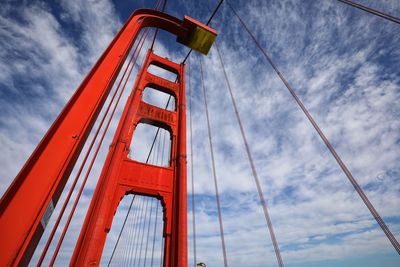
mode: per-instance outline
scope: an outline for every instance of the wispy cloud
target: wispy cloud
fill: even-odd
[[[399,183],[400,165],[400,110],[396,100],[400,98],[400,29],[395,25],[334,1],[313,2],[295,1],[231,1],[272,57],[311,112],[396,236],[400,239],[400,187]],[[224,4],[212,23],[219,33],[218,40],[264,191],[286,266],[373,266],[377,261],[365,260],[376,256],[384,266],[397,266],[399,262],[397,255],[344,175],[272,69],[263,59],[228,7]],[[3,193],[58,113],[122,24],[120,2],[103,1],[62,1],[56,4],[39,2],[23,4],[17,8],[12,2],[5,2],[0,11],[0,162],[0,192]],[[210,54],[203,58],[218,178],[229,263],[236,266],[276,266],[275,257],[242,141],[216,52],[212,49]],[[199,72],[199,57],[194,53],[191,57],[191,85],[193,94],[194,148],[194,162],[198,259],[212,266],[222,266],[222,256],[211,169],[207,133]],[[58,263],[62,265],[70,256],[86,211],[112,135],[109,134],[82,199]],[[194,2],[176,2],[167,6],[167,11],[179,17],[186,13],[205,22],[209,14],[207,6]],[[180,62],[187,50],[182,50],[162,33],[156,44],[156,53]],[[393,14],[399,13],[400,7],[396,1],[358,1]],[[189,259],[192,255],[191,208],[189,212]],[[123,212],[116,214],[113,227],[121,227]],[[117,231],[111,231],[109,240],[116,240]],[[106,246],[105,254],[110,256],[110,246]],[[150,140],[151,136],[138,136]],[[124,201],[122,210],[128,209]],[[122,113],[119,107],[116,118]],[[132,88],[133,78],[127,88]]]

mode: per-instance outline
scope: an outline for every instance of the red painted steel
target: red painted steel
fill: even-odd
[[[147,9],[142,9],[134,12],[103,54],[74,94],[1,199],[0,204],[0,266],[6,266],[27,265],[38,243],[53,209],[56,204],[96,119],[140,29],[144,27],[158,27],[175,34],[184,43],[190,42],[193,34],[181,20],[161,12]],[[165,181],[174,177],[174,169],[166,168],[161,170],[153,167],[142,167],[141,163],[127,162],[124,166],[124,172],[128,173],[132,169],[139,169],[138,181],[143,181],[141,174],[152,173],[151,179],[160,180],[159,189],[168,191],[170,185]],[[139,110],[143,116],[147,114],[150,119],[172,124],[178,115],[153,108],[142,103]],[[177,204],[177,198],[172,199],[172,196],[165,195],[164,202]],[[180,96],[181,105],[178,109],[184,108],[184,97]],[[172,226],[170,221],[165,232],[170,233]],[[154,193],[155,188],[148,188],[148,194]],[[175,152],[175,155],[184,155],[183,151]],[[174,263],[177,258],[167,259]],[[154,77],[155,82],[160,82],[159,78]],[[182,76],[179,84],[183,84]],[[128,187],[130,181],[126,181]],[[180,132],[181,137],[185,134]],[[167,116],[160,118],[156,116]],[[171,243],[172,247],[177,245]],[[174,133],[175,138],[178,133]],[[180,222],[176,222],[177,227]]]
[[[155,197],[159,198],[163,206],[165,247],[164,252],[164,266],[187,266],[187,226],[186,151],[186,116],[185,97],[184,64],[178,64],[156,55],[149,51],[147,57],[123,112],[93,197],[71,261],[69,266],[84,266],[99,265],[106,237],[111,227],[112,221],[120,200],[127,194],[132,193]],[[131,142],[136,126],[140,123],[145,123],[166,129],[171,135],[171,159],[169,167],[163,167],[142,163],[132,160],[128,157]],[[169,94],[176,98],[176,111],[168,111],[146,103],[142,101],[142,94],[147,86]],[[172,72],[178,75],[177,82],[172,82],[151,74],[147,70],[151,64]]]

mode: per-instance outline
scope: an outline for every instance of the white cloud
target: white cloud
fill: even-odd
[[[400,235],[399,212],[399,127],[399,108],[396,101],[400,95],[399,54],[397,47],[400,40],[399,29],[394,25],[334,2],[307,3],[292,1],[241,1],[232,3],[250,26],[311,112],[396,236]],[[359,257],[355,264],[363,265],[361,259],[372,256],[397,260],[395,252],[352,187],[271,68],[265,62],[250,39],[224,4],[212,24],[220,32],[218,40],[262,185],[285,263],[295,266],[318,264],[324,259],[338,263]],[[0,146],[1,175],[0,193],[4,191],[71,94],[122,25],[117,15],[116,4],[103,0],[99,1],[60,1],[58,13],[43,3],[24,5],[17,10],[8,2],[0,13],[0,89]],[[276,261],[234,113],[225,84],[216,52],[212,50],[208,56],[203,58],[218,176],[229,263],[236,266],[276,266]],[[192,70],[194,158],[198,259],[213,267],[223,265],[210,162],[209,150],[197,55],[192,53]],[[108,134],[88,182],[88,191],[83,196],[58,263],[62,265],[69,258],[112,136]],[[156,52],[178,61],[183,58],[184,52],[169,49],[171,44],[164,40],[156,44]],[[204,19],[205,7],[194,9],[192,3],[183,3],[192,17]],[[394,12],[400,8],[396,1],[387,1],[376,6]],[[191,208],[189,212],[189,249],[191,253]],[[113,223],[119,227],[124,214],[118,213]],[[108,239],[116,240],[117,231],[112,231]],[[114,119],[110,132],[117,126]],[[180,17],[180,10],[171,12]],[[108,246],[104,254],[111,254]],[[132,88],[133,78],[127,87]],[[122,113],[119,107],[116,118]],[[63,28],[66,23],[72,28]],[[375,5],[371,0],[365,3]]]

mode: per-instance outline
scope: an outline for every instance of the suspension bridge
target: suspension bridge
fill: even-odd
[[[70,255],[69,266],[189,266],[215,266],[212,262],[197,256],[197,236],[203,234],[197,231],[195,187],[196,171],[194,164],[196,155],[193,143],[193,131],[196,121],[193,117],[193,104],[203,106],[205,122],[205,137],[212,177],[219,237],[220,251],[214,251],[222,260],[223,266],[237,266],[229,257],[225,235],[223,207],[221,201],[214,134],[218,129],[212,127],[209,93],[217,88],[210,88],[205,72],[211,62],[199,54],[215,53],[216,61],[212,67],[220,71],[220,86],[233,112],[239,140],[244,149],[244,158],[254,185],[265,228],[264,238],[270,240],[274,257],[274,265],[285,266],[285,254],[275,229],[274,218],[270,213],[265,190],[244,121],[247,117],[240,110],[235,86],[230,75],[223,48],[217,38],[222,28],[214,22],[223,6],[253,43],[258,54],[254,56],[268,64],[327,150],[326,156],[334,160],[357,195],[357,199],[366,207],[385,239],[395,252],[400,255],[400,245],[396,236],[369,199],[363,188],[296,92],[295,84],[283,72],[249,25],[245,16],[230,1],[218,0],[205,25],[188,16],[180,19],[165,13],[166,0],[158,0],[154,9],[141,9],[134,12],[87,75],[2,197],[0,205],[1,266],[56,266],[64,245],[68,240],[68,233],[80,202],[85,194],[92,194],[78,238]],[[155,43],[160,29],[175,37],[178,44],[191,48],[182,60],[159,57]],[[400,18],[352,1],[340,0],[335,2],[396,25],[400,24]],[[101,167],[94,192],[88,192],[88,180],[99,162]],[[101,159],[98,152],[107,147],[107,156]],[[201,91],[201,101],[194,102],[194,94],[198,96]],[[192,234],[191,243],[188,242],[188,228]],[[110,231],[116,232],[113,239],[108,238]],[[187,260],[189,248],[192,261]],[[135,65],[140,70],[134,75]],[[129,96],[122,102],[124,93]],[[113,136],[108,141],[107,134]]]

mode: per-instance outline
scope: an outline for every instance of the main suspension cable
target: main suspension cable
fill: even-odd
[[[400,24],[400,18],[393,16],[383,12],[377,10],[364,5],[347,0],[338,0],[338,1],[351,6],[359,9],[369,13],[380,17],[393,22]]]
[[[225,67],[218,44],[215,43],[216,48],[221,65],[225,79],[226,85],[231,98],[232,105],[234,109],[236,117],[245,147],[247,156],[251,167],[254,179],[257,189],[262,207],[272,241],[274,248],[275,253],[279,266],[282,267],[284,266],[279,247],[274,231],[271,219],[268,210],[267,205],[257,172],[255,166],[253,159],[244,129],[237,106],[228,77],[226,71]]]
[[[347,167],[328,140],[316,122],[285,78],[272,60],[272,59],[266,51],[261,45],[235,10],[232,6],[228,0],[227,4],[238,19],[244,28],[252,38],[256,45],[267,60],[273,68],[284,84],[294,99],[319,135],[322,140],[333,156],[365,204],[391,243],[400,256],[400,244],[387,226],[384,221],[374,207],[367,197],[362,189]]]
[[[227,261],[226,249],[225,242],[223,226],[222,218],[222,214],[220,204],[219,192],[218,187],[216,171],[214,155],[212,139],[210,122],[208,110],[207,98],[205,86],[204,81],[204,77],[202,65],[202,60],[200,56],[200,66],[201,80],[203,92],[204,106],[205,106],[207,126],[208,132],[208,136],[212,166],[213,175],[214,181],[215,191],[217,206],[219,222],[221,242],[222,244],[224,262],[224,266],[226,267],[228,266]]]

